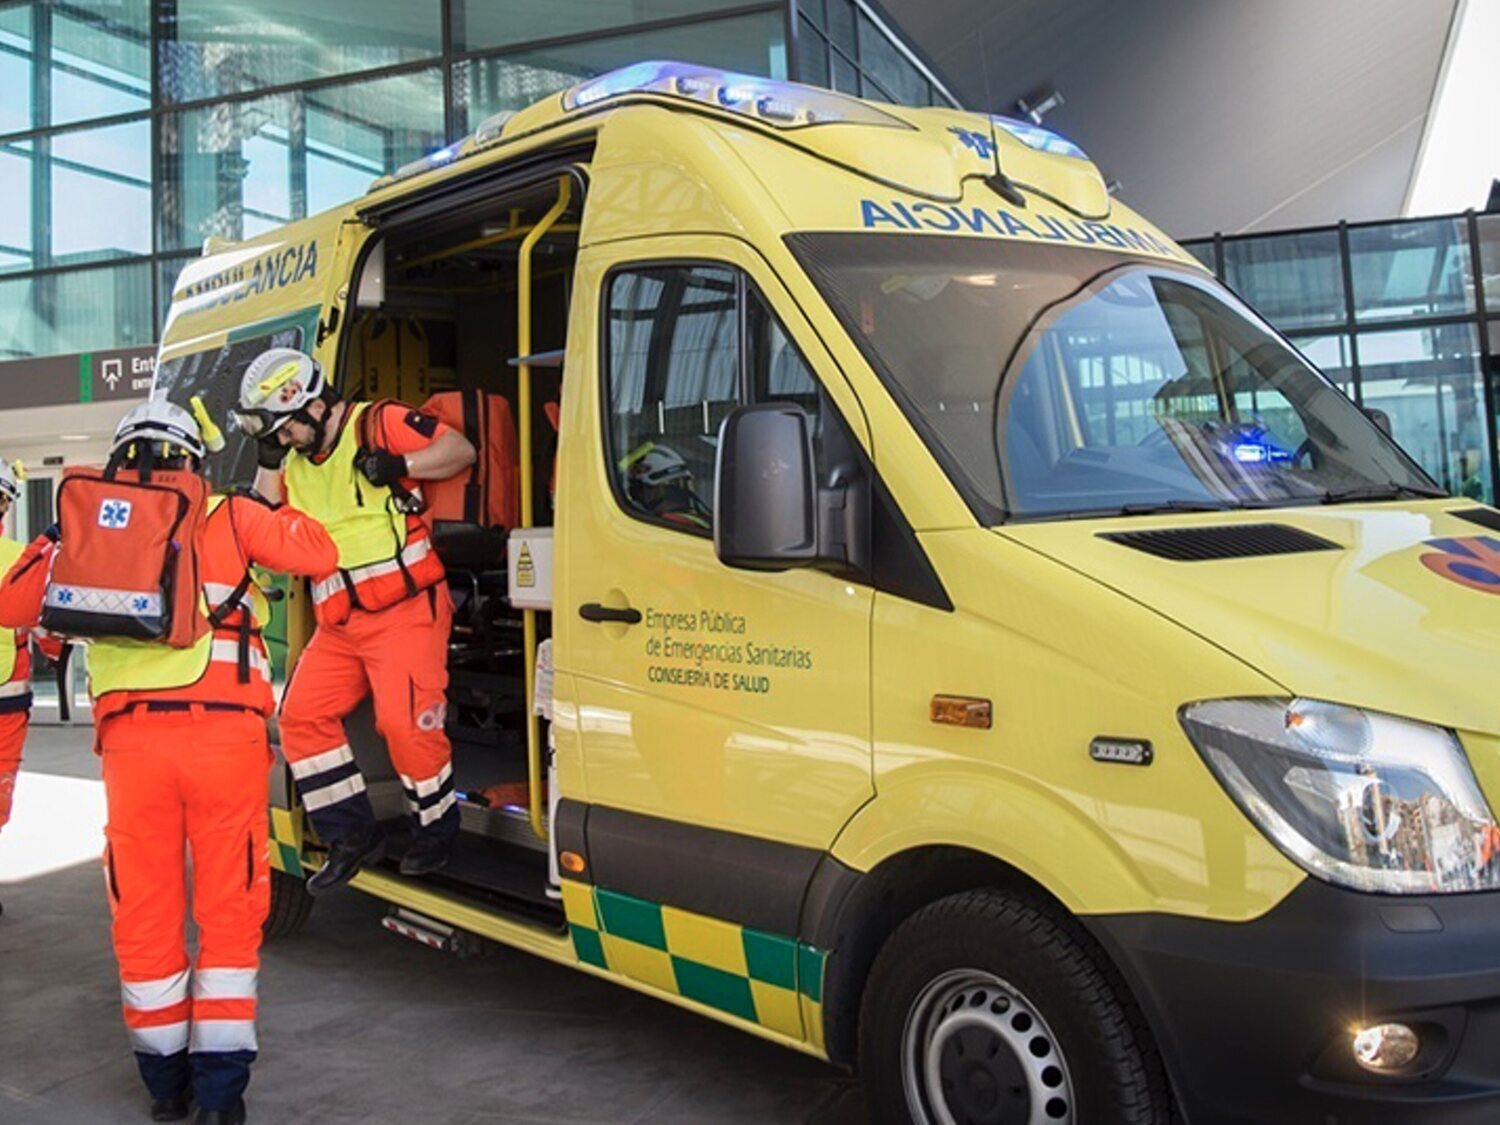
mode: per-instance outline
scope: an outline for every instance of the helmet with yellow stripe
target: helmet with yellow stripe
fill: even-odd
[[[330,396],[320,363],[307,354],[293,348],[273,348],[256,357],[247,368],[242,380],[237,404],[233,412],[242,431],[252,438],[266,440],[288,421],[297,420],[317,425],[306,409],[313,401]]]
[[[17,501],[20,496],[22,484],[26,478],[22,462],[18,460],[12,463],[0,462],[0,501],[4,501],[6,506]]]

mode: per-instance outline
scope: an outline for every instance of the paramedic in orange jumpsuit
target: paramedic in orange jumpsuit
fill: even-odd
[[[29,631],[23,630],[0,630],[0,829],[4,828],[9,818],[32,703]],[[0,522],[8,514],[19,497],[21,477],[19,466],[0,464]],[[0,538],[0,573],[9,568],[22,552],[21,544],[14,539]],[[46,654],[56,660],[62,646],[54,641],[44,641],[41,646]]]
[[[339,560],[312,584],[316,631],[298,659],[279,714],[282,748],[312,825],[330,852],[325,864],[307,880],[314,894],[342,885],[384,854],[385,843],[342,722],[371,693],[376,720],[404,789],[413,838],[399,865],[403,874],[425,874],[446,866],[460,824],[446,730],[447,648],[453,612],[445,574],[420,513],[420,481],[449,478],[474,462],[476,451],[464,437],[427,414],[399,403],[348,403],[338,398],[311,357],[284,347],[257,356],[243,377],[237,414],[242,429],[259,439],[263,458],[256,488],[274,499],[283,497],[325,525],[339,550]]]
[[[248,575],[251,564],[308,576],[326,572],[337,554],[328,533],[305,515],[244,492],[212,497],[196,551],[211,628],[193,648],[175,649],[153,642],[95,640],[90,647],[90,687],[108,809],[105,864],[126,1027],[152,1102],[152,1120],[180,1120],[195,1099],[197,1123],[244,1122],[243,1094],[257,1049],[255,1028],[258,952],[269,903],[267,718],[274,710],[267,653],[260,633],[267,602]],[[124,468],[138,467],[147,448],[155,469],[199,469],[205,450],[197,424],[184,409],[155,399],[128,412],[115,434],[114,449],[127,449]],[[0,621],[9,627],[33,626],[39,619],[58,534],[56,527],[33,542],[0,582]],[[191,971],[184,932],[189,851],[199,954]]]

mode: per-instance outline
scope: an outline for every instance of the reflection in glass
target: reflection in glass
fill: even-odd
[[[497,4],[492,0],[452,0],[454,50],[474,50],[569,37],[612,29],[621,29],[645,23],[706,14],[715,9],[745,7],[743,0],[591,0],[587,3],[544,4],[514,3]],[[656,57],[648,50],[638,53],[634,61]],[[687,61],[704,62],[696,57],[683,56]]]
[[[1359,344],[1364,406],[1383,411],[1391,420],[1393,437],[1444,487],[1454,493],[1488,501],[1494,497],[1489,479],[1489,448],[1475,326],[1467,324],[1429,328],[1402,329],[1361,334]]]
[[[154,338],[151,308],[151,264],[142,262],[127,265],[66,271],[30,277],[0,278],[0,360],[85,351],[96,348],[137,346],[150,343]]]
[[[150,63],[149,14],[150,0],[96,0],[86,3],[55,4],[51,12],[52,67],[50,76],[51,124],[58,124],[142,111],[150,108]]]
[[[1466,225],[1462,219],[1435,219],[1351,228],[1348,233],[1356,317],[1360,322],[1468,312],[1473,310],[1471,265]]]
[[[1202,242],[1183,243],[1179,244],[1197,259],[1209,272],[1215,272],[1216,266],[1214,245],[1212,241],[1200,241]]]
[[[894,43],[861,11],[858,18],[859,61],[863,71],[877,82],[884,92],[871,91],[868,96],[906,105],[923,105],[927,99],[926,80],[915,67],[897,48]]]
[[[686,58],[703,65],[780,79],[788,76],[783,16],[777,11],[642,33],[618,36],[462,63],[455,67],[453,96],[458,132],[470,132],[489,115],[502,110],[518,110],[582,80],[645,58]]]
[[[856,11],[852,0],[826,0],[827,10],[825,27],[832,43],[842,51],[849,60],[858,60],[858,50],[856,40]]]
[[[1493,314],[1500,312],[1500,213],[1476,216],[1480,245],[1480,255],[1483,280],[1484,301],[1487,312]],[[1492,345],[1500,343],[1491,332]]]
[[[799,80],[810,85],[827,88],[830,84],[829,53],[826,42],[822,36],[811,24],[804,20],[800,28],[799,41]]]
[[[735,275],[727,268],[682,266],[632,271],[615,275],[609,290],[607,345],[610,454],[619,493],[631,508],[683,530],[703,532],[711,527],[717,434],[722,421],[739,402],[739,327]]]
[[[190,110],[163,118],[162,133],[166,174],[162,195],[162,249],[197,248],[209,235],[234,240],[255,235],[362,194],[373,179],[442,145],[441,73],[435,68],[390,78],[289,93]]]
[[[150,124],[143,120],[92,130],[81,130],[53,135],[48,141],[52,158],[44,172],[50,179],[51,241],[52,264],[58,264],[151,253],[151,187]]]
[[[27,131],[36,125],[32,97],[33,88],[31,51],[33,7],[30,3],[0,8],[0,134]]]
[[[1352,349],[1350,337],[1345,333],[1332,335],[1300,336],[1291,340],[1301,355],[1322,372],[1350,397],[1354,397],[1354,377],[1352,367]]]
[[[924,236],[818,234],[793,236],[792,244],[818,286],[982,519],[990,520],[1202,508],[1268,507],[1429,494],[1432,486],[1355,407],[1218,284],[1193,271],[1078,249]]]
[[[856,67],[837,51],[831,51],[832,75],[831,89],[858,97],[860,93],[860,84],[859,73]]]
[[[0,199],[5,201],[0,208],[0,273],[29,268],[33,265],[32,172],[33,146],[31,141],[0,143]]]
[[[0,8],[0,134],[148,110],[150,104],[148,14],[149,0],[115,0],[111,2],[57,4],[47,3],[10,5]],[[51,44],[44,58],[37,59],[35,44]],[[36,82],[34,72],[38,64],[45,69],[44,81]]]
[[[1286,330],[1340,324],[1346,319],[1346,306],[1337,230],[1324,230],[1281,236],[1270,236],[1231,240],[1225,243],[1225,282],[1278,328]]]
[[[421,60],[441,53],[441,0],[324,0],[311,6],[303,0],[177,0],[161,8],[159,56],[162,95],[171,102],[195,101]]]

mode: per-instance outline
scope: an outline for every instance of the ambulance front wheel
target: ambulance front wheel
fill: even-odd
[[[872,1121],[885,1125],[947,1125],[981,1121],[1036,1125],[1166,1125],[1173,1120],[1172,1100],[1163,1067],[1139,1016],[1133,1013],[1081,933],[1032,901],[995,890],[957,894],[929,905],[904,922],[880,950],[864,991],[859,1027],[860,1069]]]
[[[273,869],[270,873],[270,907],[263,929],[264,940],[268,941],[293,935],[301,930],[310,916],[315,899],[307,891],[305,881],[301,878]]]

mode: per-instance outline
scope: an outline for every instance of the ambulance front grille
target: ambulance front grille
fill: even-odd
[[[1100,533],[1100,538],[1171,561],[1191,562],[1255,557],[1340,549],[1338,544],[1311,533],[1290,526],[1267,523],[1194,528],[1179,528]]]

